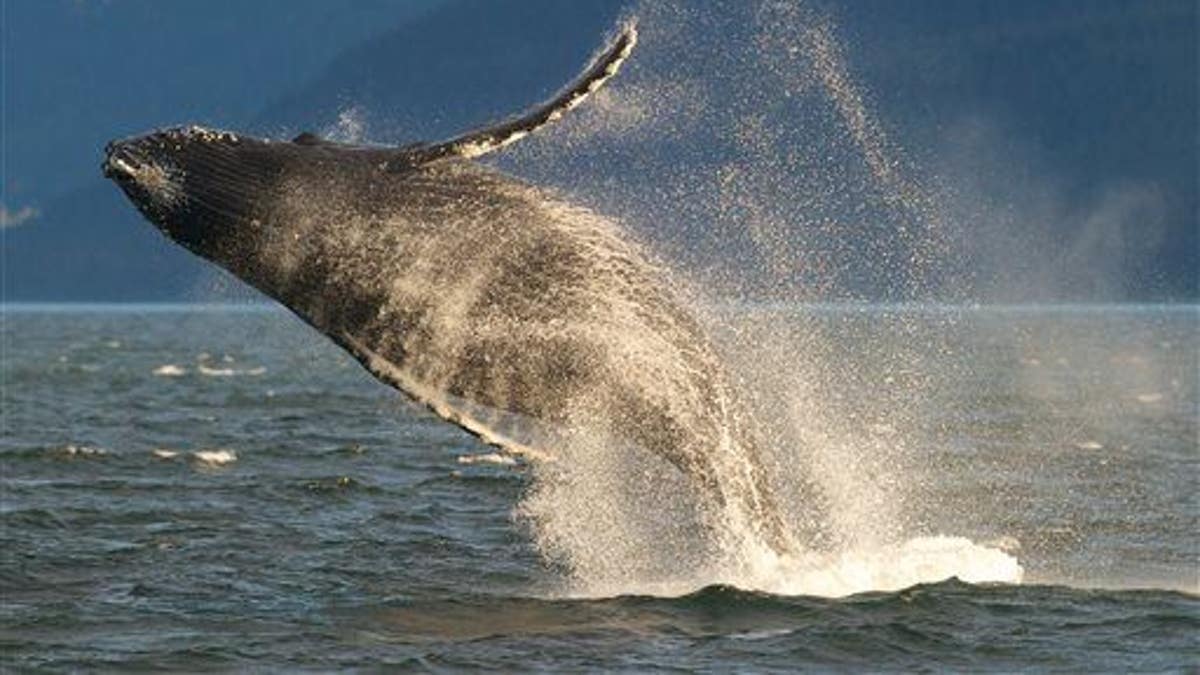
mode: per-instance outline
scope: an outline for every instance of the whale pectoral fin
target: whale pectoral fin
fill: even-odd
[[[555,458],[551,453],[524,443],[510,437],[477,418],[473,413],[447,399],[444,393],[423,384],[410,373],[371,349],[346,330],[328,334],[337,344],[347,351],[374,376],[397,389],[411,399],[423,405],[437,416],[459,427],[487,444],[498,448],[506,453],[535,461],[551,461]]]
[[[636,23],[631,20],[622,25],[618,34],[591,62],[578,78],[555,97],[522,116],[460,136],[440,144],[421,148],[412,159],[417,163],[449,157],[474,158],[493,152],[522,139],[537,130],[560,119],[563,115],[576,107],[614,76],[632,52],[637,40]]]

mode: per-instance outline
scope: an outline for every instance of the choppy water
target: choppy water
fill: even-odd
[[[958,535],[1013,556],[1025,570],[1022,585],[973,585],[954,580],[838,598],[774,594],[719,585],[683,589],[674,597],[648,597],[636,578],[614,597],[584,598],[565,582],[563,570],[544,563],[526,524],[512,515],[531,487],[528,469],[487,456],[491,450],[405,401],[280,309],[9,307],[4,318],[0,642],[3,666],[320,669],[381,666],[585,669],[783,669],[810,667],[1162,670],[1200,668],[1200,618],[1197,384],[1200,318],[1195,307],[959,310],[948,341],[962,366],[939,374],[907,419],[926,429],[906,458],[921,469],[905,492],[906,535]],[[859,377],[898,312],[909,327],[945,310],[842,310],[794,307],[765,310],[777,324],[819,327],[848,361],[846,393],[873,387]],[[947,323],[928,319],[940,334]]]

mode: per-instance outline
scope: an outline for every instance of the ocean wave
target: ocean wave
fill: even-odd
[[[192,452],[192,458],[197,464],[209,467],[217,467],[222,466],[236,462],[238,458],[236,452],[226,449],[212,449],[208,450],[200,450]]]
[[[517,464],[517,459],[508,454],[504,454],[496,452],[479,454],[457,456],[457,462],[463,465],[490,464],[504,466],[511,466]]]
[[[266,368],[261,366],[242,369],[227,367],[216,368],[207,366],[200,363],[197,367],[197,372],[201,375],[213,377],[254,376],[262,375],[266,372]]]
[[[206,365],[203,358],[194,368],[194,373],[202,376],[213,377],[258,376],[265,374],[267,369],[263,366],[259,366],[244,368],[238,368],[226,365],[222,366]],[[152,371],[153,375],[160,377],[181,377],[193,372],[186,367],[175,363],[167,363],[159,366]]]
[[[99,458],[109,455],[109,451],[105,448],[81,444],[66,444],[51,449],[51,454],[61,457],[70,458]]]

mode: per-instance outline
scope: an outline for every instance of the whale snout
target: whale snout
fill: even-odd
[[[139,138],[109,142],[105,148],[105,158],[101,166],[104,176],[116,180],[135,180],[148,164],[148,155],[139,148]]]
[[[159,133],[111,142],[105,147],[105,158],[101,166],[104,175],[115,182],[144,214],[153,222],[160,224],[163,217],[179,201],[181,176],[176,159],[170,146]]]

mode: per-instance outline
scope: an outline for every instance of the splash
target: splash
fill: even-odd
[[[954,263],[955,236],[936,195],[872,111],[869,95],[853,75],[852,55],[838,38],[835,20],[804,2],[763,2],[698,7],[679,3],[647,3],[637,11],[645,40],[625,79],[600,95],[575,125],[565,125],[518,150],[513,169],[572,192],[641,231],[702,289],[693,308],[719,343],[765,449],[763,463],[799,549],[783,552],[762,545],[736,513],[725,513],[716,539],[701,537],[694,496],[686,483],[663,474],[636,452],[620,450],[604,438],[577,439],[561,463],[534,467],[534,483],[518,510],[546,557],[569,578],[568,593],[592,596],[628,593],[679,594],[714,582],[776,593],[836,596],[958,577],[969,582],[1020,583],[1024,571],[1015,556],[999,547],[927,530],[913,515],[936,468],[921,463],[934,415],[924,403],[962,365],[942,336],[954,315],[918,316],[881,306],[859,315],[847,301],[907,302],[960,296],[968,283]],[[636,167],[641,180],[597,175],[596,166]]]
[[[675,9],[685,21],[665,21],[659,73],[677,72],[676,53],[700,54],[706,76],[667,93],[700,95],[660,107],[617,103],[621,139],[611,149],[644,164],[650,180],[601,182],[583,195],[606,197],[593,211],[475,163],[430,161],[450,153],[473,158],[484,146],[449,144],[396,149],[266,142],[198,128],[168,130],[110,146],[105,170],[162,231],[286,305],[353,355],[375,376],[490,444],[534,457],[532,485],[519,510],[548,561],[560,566],[575,589],[637,589],[704,580],[816,593],[923,580],[928,574],[1014,575],[988,551],[932,538],[906,519],[925,417],[919,403],[933,382],[908,346],[917,343],[913,324],[901,321],[874,344],[861,332],[845,340],[807,316],[783,317],[715,305],[711,294],[781,300],[916,297],[929,290],[937,226],[879,123],[874,121],[826,22],[810,11],[763,19],[765,9],[737,4],[712,29],[706,9]],[[691,258],[651,250],[632,230],[665,222],[722,234]],[[609,47],[613,69],[595,61],[561,99],[567,107],[615,71],[633,45],[631,27]],[[178,200],[167,199],[144,168],[162,161],[187,169]],[[500,144],[543,118],[535,115],[468,135]],[[737,50],[695,49],[694,31],[757,47],[740,63]],[[657,134],[654,110],[682,111],[684,120]],[[814,137],[796,125],[797,116],[813,111],[826,127]],[[791,54],[800,54],[812,75],[793,79]],[[200,363],[201,375],[256,374]],[[688,280],[706,255],[725,264]],[[660,93],[644,81],[631,90],[654,97]],[[346,117],[347,138],[360,134]],[[679,198],[663,200],[664,186]]]
[[[690,594],[708,585],[721,584],[770,594],[841,597],[868,592],[892,592],[921,584],[938,582],[953,578],[969,583],[1021,583],[1025,570],[1016,558],[1003,550],[976,543],[964,537],[932,536],[913,538],[898,544],[825,553],[811,552],[784,556],[765,548],[759,549],[740,567],[709,569],[690,578],[685,575],[660,581],[630,580],[576,586],[567,592],[574,597],[606,597],[629,594],[675,597]]]
[[[323,136],[334,141],[351,144],[359,144],[368,141],[368,133],[366,117],[363,109],[358,106],[351,106],[341,110],[338,114],[336,122],[329,125],[323,130]]]

